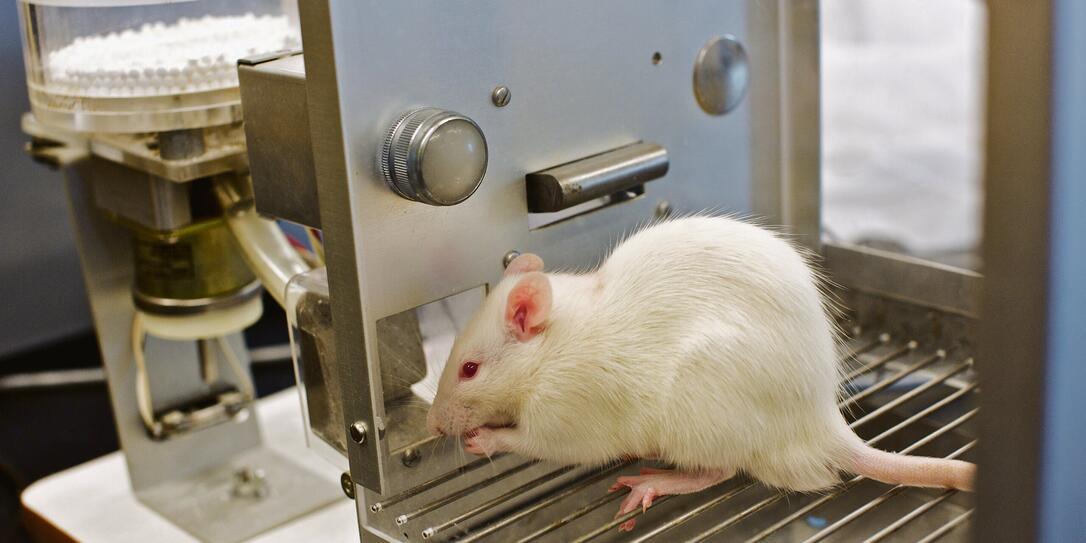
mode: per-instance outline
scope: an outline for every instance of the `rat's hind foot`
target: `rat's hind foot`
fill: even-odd
[[[625,487],[630,488],[630,492],[623,501],[616,518],[631,512],[640,506],[643,512],[649,508],[657,497],[667,495],[686,494],[698,492],[727,480],[734,476],[734,471],[720,470],[689,472],[648,468],[642,468],[639,476],[626,476],[618,477],[615,484],[609,490],[613,492]],[[620,526],[620,531],[631,531],[637,521],[631,518]]]

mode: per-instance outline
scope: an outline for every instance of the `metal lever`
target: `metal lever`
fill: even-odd
[[[532,213],[556,212],[598,198],[624,191],[664,176],[668,172],[669,162],[666,149],[655,143],[639,142],[538,172],[526,174],[528,211]]]

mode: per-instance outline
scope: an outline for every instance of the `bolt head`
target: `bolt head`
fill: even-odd
[[[512,261],[522,254],[518,250],[511,250],[505,254],[502,260],[503,268],[507,268],[512,262]]]
[[[345,472],[341,474],[340,480],[341,488],[346,496],[353,501],[355,498],[355,490],[353,481],[349,474]]]
[[[493,104],[497,107],[505,107],[511,101],[511,92],[507,86],[499,86],[492,90],[491,99]]]
[[[665,200],[658,203],[655,209],[655,214],[656,218],[661,219],[667,218],[671,215],[672,209],[670,203]]]
[[[355,421],[350,427],[349,432],[353,441],[360,445],[365,443],[368,432],[368,427],[366,423],[362,421]]]
[[[405,467],[413,467],[418,464],[421,459],[421,454],[417,449],[412,447],[405,450],[403,454],[402,461]]]

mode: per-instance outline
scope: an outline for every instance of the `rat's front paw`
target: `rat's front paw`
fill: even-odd
[[[487,428],[476,428],[468,433],[465,437],[464,444],[464,450],[472,454],[489,456],[501,452],[507,452],[507,448],[505,445],[501,435],[504,430],[498,430]]]

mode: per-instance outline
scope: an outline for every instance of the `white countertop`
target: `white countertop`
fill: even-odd
[[[119,543],[153,541],[157,543],[198,543],[196,539],[139,502],[130,488],[126,465],[121,452],[115,452],[32,483],[22,494],[22,505],[77,541]],[[294,387],[258,401],[257,412],[264,437],[270,447],[295,460],[309,458],[306,464],[338,487],[339,471],[305,447],[298,396]],[[248,541],[263,543],[307,541],[338,542],[357,542],[359,538],[353,501],[344,497],[324,508],[260,535]]]

